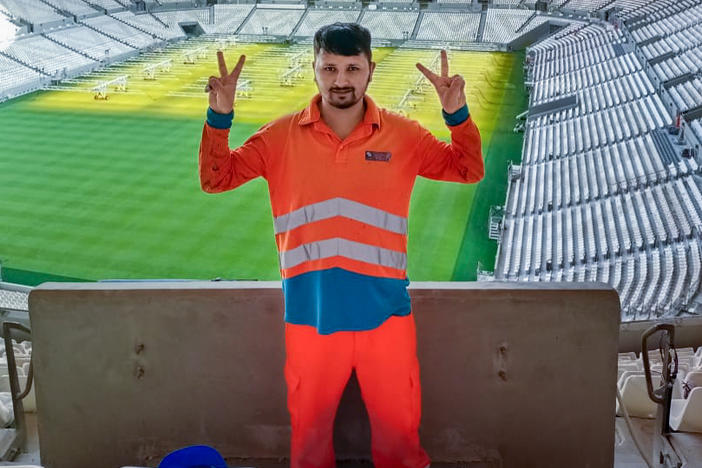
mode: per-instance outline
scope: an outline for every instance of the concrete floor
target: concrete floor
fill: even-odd
[[[639,454],[629,432],[624,419],[617,417],[615,431],[615,459],[614,468],[638,468],[645,467],[645,463]],[[686,433],[671,434],[670,441],[676,451],[683,461],[686,468],[702,468],[702,434]],[[36,415],[32,413],[26,413],[28,430],[27,451],[19,456],[12,462],[0,462],[0,466],[13,466],[25,464],[40,465],[39,446]],[[644,450],[649,455],[652,451],[655,420],[632,418],[632,423],[639,439],[643,445]],[[231,468],[245,467],[266,468],[281,468],[289,466],[286,460],[264,459],[228,459],[227,462]],[[493,468],[500,465],[486,461],[476,461],[474,462],[446,463],[432,462],[432,468]],[[372,463],[365,461],[347,461],[338,463],[339,468],[366,467],[372,467]]]

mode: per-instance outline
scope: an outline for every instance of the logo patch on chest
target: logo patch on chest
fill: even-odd
[[[369,151],[365,151],[365,160],[370,161],[374,161],[389,162],[391,158],[391,152]]]

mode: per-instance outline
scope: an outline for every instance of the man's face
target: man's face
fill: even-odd
[[[335,107],[342,109],[352,106],[362,99],[371,80],[375,66],[375,62],[370,62],[365,54],[350,56],[338,55],[329,53],[322,49],[317,55],[313,63],[315,74],[315,80],[322,98],[328,103]]]

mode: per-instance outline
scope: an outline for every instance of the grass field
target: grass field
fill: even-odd
[[[260,178],[226,194],[211,195],[201,192],[197,175],[197,153],[207,102],[203,88],[207,76],[216,72],[215,43],[183,44],[72,81],[56,89],[39,92],[0,104],[0,257],[3,280],[31,285],[47,280],[93,280],[113,278],[280,279],[266,181]],[[455,52],[450,53],[451,73],[461,73],[466,78],[469,107],[482,135],[488,175],[480,184],[466,185],[418,179],[413,194],[410,217],[408,274],[412,281],[474,280],[477,262],[491,270],[497,245],[487,238],[487,214],[490,205],[504,203],[507,161],[520,159],[521,136],[511,133],[515,115],[527,107],[521,74],[522,54]],[[253,85],[249,97],[239,99],[229,145],[237,146],[262,124],[275,117],[303,108],[315,92],[308,46],[243,44],[226,46],[226,54],[232,64],[239,52],[248,55],[242,78]],[[413,63],[431,64],[438,52],[384,48],[373,50],[378,67],[368,92],[380,106],[396,109],[406,89],[412,87],[418,75]],[[405,111],[443,139],[448,137],[434,90],[427,87],[425,94],[414,96]],[[109,90],[109,100],[95,100],[91,89],[99,82],[128,74],[128,91]],[[158,71],[154,81],[144,79],[143,65],[172,59],[171,71]],[[292,86],[280,86],[280,73],[296,62],[302,63]],[[185,50],[205,47],[196,64],[183,64]]]

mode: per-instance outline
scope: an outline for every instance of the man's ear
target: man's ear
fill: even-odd
[[[376,65],[376,63],[372,61],[370,63],[370,68],[369,83],[372,79],[373,75]]]

